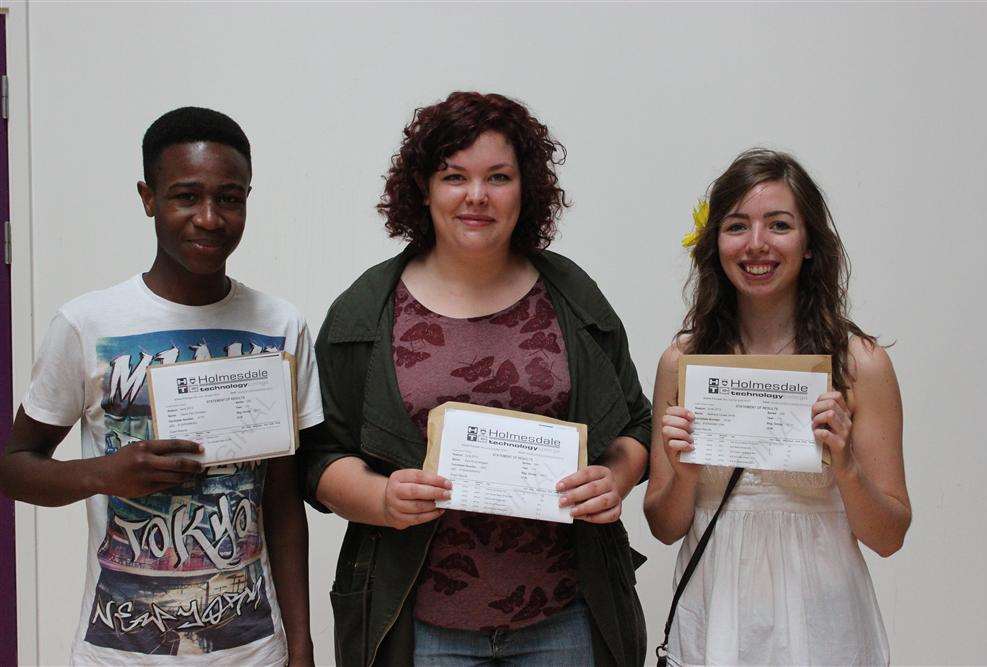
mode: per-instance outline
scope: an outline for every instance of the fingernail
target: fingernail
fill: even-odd
[[[446,500],[450,500],[452,496],[451,492],[448,491],[443,494],[443,499]]]
[[[556,485],[556,491],[562,491],[564,487],[564,485],[562,482],[558,482]]]
[[[569,504],[569,500],[568,497],[564,496],[560,498],[559,505],[560,507],[564,507]]]

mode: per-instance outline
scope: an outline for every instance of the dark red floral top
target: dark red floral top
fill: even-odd
[[[512,306],[491,315],[460,320],[439,315],[422,306],[400,282],[394,294],[393,354],[399,388],[407,411],[424,436],[429,410],[449,400],[513,409],[562,419],[567,415],[570,385],[565,345],[557,317],[541,279],[526,296]],[[475,630],[529,626],[561,610],[579,594],[570,525],[449,510],[442,516],[417,589],[415,615],[418,620],[442,627]]]

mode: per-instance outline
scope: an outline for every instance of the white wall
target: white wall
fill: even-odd
[[[16,282],[16,395],[24,390],[33,347],[58,304],[82,292],[107,285],[148,267],[155,248],[151,224],[142,214],[134,186],[140,175],[139,139],[150,121],[167,109],[191,103],[225,110],[241,122],[253,142],[255,171],[248,230],[230,271],[249,284],[292,299],[317,328],[329,303],[364,268],[396,251],[373,210],[388,162],[413,107],[434,102],[453,89],[496,91],[523,99],[570,150],[560,176],[576,205],[566,216],[556,246],[594,274],[627,326],[643,386],[650,392],[657,358],[681,320],[686,258],[678,240],[691,224],[689,208],[737,152],[756,143],[795,151],[826,190],[854,265],[854,317],[889,342],[906,403],[906,466],[915,519],[903,550],[886,561],[867,554],[897,664],[973,664],[987,657],[987,590],[980,557],[987,548],[982,512],[987,464],[981,425],[984,311],[985,177],[987,97],[983,85],[987,4],[818,5],[409,5],[9,3],[10,59],[16,96],[12,132]],[[24,663],[64,664],[77,620],[83,580],[84,514],[82,504],[55,510],[19,507],[20,648]],[[638,579],[654,646],[667,609],[674,552],[651,539],[640,510],[641,488],[627,501],[625,518],[634,546],[650,556]],[[317,660],[331,662],[331,621],[327,595],[344,522],[312,514],[312,601]],[[75,434],[58,451],[61,458],[79,455]]]

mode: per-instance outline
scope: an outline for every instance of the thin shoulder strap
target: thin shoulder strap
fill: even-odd
[[[714,528],[720,514],[745,468],[736,467],[727,485],[720,503],[699,541],[684,571],[675,591],[664,630],[664,639],[662,643],[656,650],[659,658],[663,657],[662,652],[667,652],[667,646],[670,632],[678,602],[683,592],[699,562],[710,539]]]

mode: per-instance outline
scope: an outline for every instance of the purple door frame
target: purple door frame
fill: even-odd
[[[14,535],[14,509],[12,501],[0,494],[0,665],[17,665],[16,598],[16,577]],[[0,449],[7,440],[12,422],[12,359],[10,266],[0,260]],[[9,176],[7,120],[0,117],[0,224],[9,221]],[[6,16],[0,13],[0,74],[7,74],[6,52]]]

